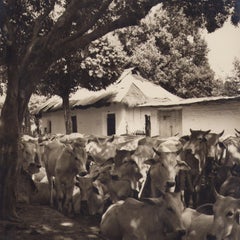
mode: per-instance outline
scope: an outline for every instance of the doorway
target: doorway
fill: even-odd
[[[110,113],[112,114],[107,114],[107,134],[108,136],[115,135],[116,133],[116,117],[114,113]]]
[[[180,134],[181,136],[182,130],[182,110],[161,110],[158,112],[159,130],[159,135],[162,137],[168,137],[173,136],[177,134]]]

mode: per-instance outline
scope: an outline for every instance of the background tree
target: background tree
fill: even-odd
[[[224,83],[223,91],[223,95],[232,96],[238,95],[240,92],[240,59],[235,58],[233,62],[233,72],[231,77],[230,75]]]
[[[163,10],[161,6],[157,6],[141,23],[140,26],[134,26],[117,32],[120,40],[123,44],[125,50],[129,56],[131,64],[138,67],[142,75],[165,88],[169,91],[181,97],[199,97],[212,95],[212,91],[214,86],[214,73],[211,69],[207,57],[208,50],[206,42],[202,39],[198,29],[194,23],[189,21],[183,12],[175,8],[170,12]]]
[[[126,57],[122,49],[111,44],[107,37],[104,37],[99,40],[96,40],[89,45],[85,50],[60,59],[53,64],[49,69],[38,85],[37,92],[46,96],[59,95],[62,99],[66,132],[66,134],[70,134],[72,131],[70,105],[69,100],[70,94],[74,93],[80,86],[95,91],[104,88],[115,81],[123,70],[126,63]]]
[[[7,87],[6,98],[1,112],[0,141],[0,217],[6,219],[15,219],[17,216],[16,212],[15,181],[17,175],[18,159],[18,147],[20,128],[30,97],[35,90],[37,84],[51,65],[58,60],[72,54],[78,50],[83,49],[93,41],[116,29],[138,24],[139,20],[146,15],[151,8],[161,2],[165,5],[173,5],[183,6],[185,12],[193,18],[199,19],[198,22],[206,26],[211,31],[221,26],[228,15],[232,13],[232,9],[239,10],[236,5],[237,1],[229,0],[183,0],[179,1],[173,0],[65,0],[0,0],[0,53],[1,59],[0,63],[6,67],[7,71]],[[233,12],[233,16],[235,16],[235,23],[239,22],[239,12]]]

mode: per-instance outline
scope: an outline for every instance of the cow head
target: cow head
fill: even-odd
[[[178,175],[179,170],[190,170],[190,168],[184,161],[180,161],[178,158],[178,152],[160,152],[153,148],[154,152],[158,155],[155,159],[150,159],[145,161],[144,163],[147,164],[151,165],[149,172],[151,178],[153,190],[154,193],[155,189],[157,192],[158,190],[165,191],[174,191],[175,187],[175,180],[177,173]],[[157,196],[153,193],[153,195]]]
[[[207,155],[207,140],[206,136],[210,133],[210,130],[206,131],[198,130],[194,130],[190,129],[191,135],[189,136],[189,140],[187,140],[183,146],[183,150],[184,152],[192,154],[192,155],[198,162],[198,171],[201,172],[205,164]]]
[[[86,211],[87,212],[81,211],[84,213],[91,214],[89,215],[94,215],[102,211],[104,206],[105,196],[104,197],[102,193],[101,195],[97,187],[94,182],[97,178],[98,176],[93,177],[87,176],[84,177],[79,177],[78,176],[76,185],[80,188],[81,204],[81,206],[86,207],[87,207],[88,212]]]
[[[86,166],[87,160],[87,153],[85,147],[81,144],[77,142],[75,142],[70,146],[72,146],[72,150],[73,156],[75,163],[75,167],[77,171],[77,173],[81,176],[83,176],[87,174]]]
[[[126,160],[124,160],[122,164],[118,167],[115,166],[115,168],[112,174],[117,175],[119,178],[124,179],[128,179],[131,183],[131,185],[132,189],[136,189],[138,185],[139,180],[143,177],[140,171],[140,169],[138,165],[134,160],[130,159]]]
[[[209,159],[213,159],[220,162],[223,151],[224,144],[220,141],[220,137],[224,134],[224,131],[222,131],[222,132],[218,134],[216,133],[210,133],[205,136],[205,137],[207,140],[207,158]]]
[[[213,207],[214,215],[214,220],[212,229],[211,233],[207,237],[208,240],[212,240],[233,239],[238,239],[239,235],[240,225],[240,200],[227,196],[227,197],[217,194],[217,198],[215,203]]]
[[[182,215],[184,208],[183,202],[182,202],[180,193],[163,193],[162,191],[160,198],[152,198],[144,199],[143,201],[151,205],[156,206],[156,211],[160,211],[157,213],[162,217],[160,217],[162,220],[160,224],[163,225],[164,232],[167,234],[176,233],[180,235],[184,235],[185,233],[185,229],[183,225],[182,216]],[[171,239],[181,239],[181,237],[179,238],[173,237],[175,238],[168,238]]]
[[[28,141],[22,141],[19,145],[19,156],[21,160],[23,170],[29,173],[30,174],[38,173],[41,166],[41,164],[39,154],[39,148],[37,143],[36,142]]]
[[[192,154],[196,154],[200,149],[201,151],[202,143],[207,143],[207,137],[206,139],[207,134],[209,134],[211,130],[206,131],[198,130],[194,130],[190,129],[191,134],[186,142],[183,147],[183,150],[188,150],[192,152]],[[187,139],[186,137],[185,139]]]

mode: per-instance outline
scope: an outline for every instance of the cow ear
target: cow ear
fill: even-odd
[[[218,144],[220,148],[224,149],[225,147],[226,149],[226,145],[222,142],[219,142]]]
[[[184,143],[190,140],[190,136],[189,135],[185,135],[185,136],[180,137],[180,139],[179,139],[181,143]]]
[[[183,170],[187,171],[191,170],[191,168],[186,162],[179,160],[177,160],[177,166],[179,170]]]
[[[99,191],[98,190],[94,185],[92,189],[94,193],[99,194]]]
[[[22,150],[24,149],[24,144],[25,143],[21,142],[19,144],[19,149]]]
[[[157,163],[158,161],[154,159],[148,159],[144,161],[144,164],[153,165]]]
[[[130,156],[134,154],[136,150],[135,148],[135,150],[131,150],[130,152]]]
[[[196,211],[200,213],[202,213],[208,215],[213,215],[214,213],[213,208],[213,204],[208,203],[203,205],[202,205],[197,208]]]

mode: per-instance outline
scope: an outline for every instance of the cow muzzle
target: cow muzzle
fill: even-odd
[[[175,186],[175,182],[173,181],[167,181],[166,186],[167,188],[171,188]]]
[[[82,177],[88,174],[88,172],[86,171],[81,171],[81,173],[80,171],[78,175]]]
[[[209,234],[207,236],[207,240],[216,240],[217,239],[215,235]]]

